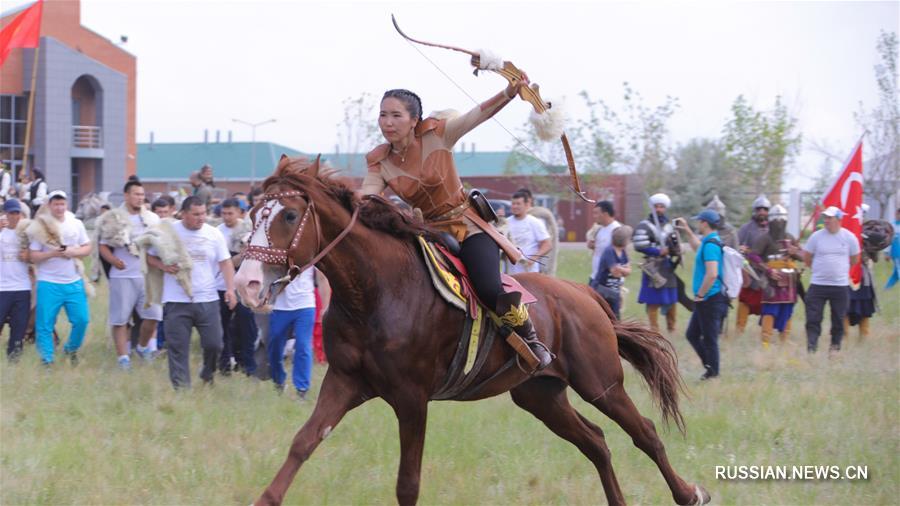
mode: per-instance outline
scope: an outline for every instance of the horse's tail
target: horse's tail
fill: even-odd
[[[680,392],[684,391],[684,384],[678,371],[676,354],[673,346],[661,333],[650,328],[646,324],[633,320],[619,321],[615,316],[607,302],[592,289],[586,289],[605,311],[613,325],[617,337],[619,355],[633,366],[643,377],[648,385],[655,402],[662,413],[664,421],[674,420],[680,431],[684,434],[684,421],[678,405]]]
[[[660,409],[665,421],[674,420],[680,431],[684,433],[684,421],[678,405],[679,392],[685,388],[678,370],[676,353],[671,343],[658,332],[637,321],[629,320],[627,321],[614,321],[613,324],[618,340],[619,355],[633,365],[647,382],[656,403]]]

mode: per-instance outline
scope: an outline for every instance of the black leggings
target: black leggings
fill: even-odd
[[[469,237],[462,242],[459,256],[466,268],[478,298],[490,309],[496,309],[497,300],[502,292],[501,278],[499,269],[500,257],[499,247],[487,233],[479,233]]]

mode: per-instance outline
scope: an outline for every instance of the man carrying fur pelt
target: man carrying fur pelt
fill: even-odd
[[[201,379],[208,384],[212,383],[217,364],[217,359],[223,348],[221,321],[219,311],[219,300],[216,288],[216,276],[220,270],[225,283],[224,299],[229,309],[233,310],[237,302],[233,283],[234,269],[225,239],[221,232],[205,223],[206,215],[206,206],[198,197],[190,196],[182,202],[182,220],[172,223],[163,222],[159,229],[167,228],[174,232],[180,253],[169,251],[172,245],[159,242],[148,249],[146,257],[148,267],[164,272],[161,299],[164,305],[164,324],[170,379],[175,389],[191,387],[189,353],[192,328],[197,328],[203,353],[203,364],[200,374]],[[178,277],[184,270],[178,265],[184,256],[191,262],[188,283]]]
[[[134,310],[141,318],[137,353],[146,360],[151,360],[153,351],[148,345],[155,335],[158,323],[162,320],[162,306],[158,304],[147,304],[138,248],[133,239],[145,232],[147,228],[159,224],[159,217],[144,208],[145,191],[138,179],[132,178],[124,185],[125,202],[121,206],[101,215],[96,223],[99,256],[112,265],[109,274],[109,322],[113,329],[113,335],[119,367],[124,370],[130,370],[128,323]]]
[[[92,247],[83,223],[67,210],[68,202],[66,192],[57,190],[48,194],[48,202],[40,208],[26,230],[30,243],[30,258],[37,266],[37,287],[36,334],[37,348],[43,364],[50,365],[54,360],[53,327],[61,308],[65,306],[67,317],[72,327],[69,337],[64,347],[64,352],[73,365],[77,364],[77,353],[83,341],[89,320],[87,292],[90,288],[84,278],[84,267],[81,259],[90,254]]]

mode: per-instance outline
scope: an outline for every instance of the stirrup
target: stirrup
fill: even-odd
[[[547,367],[550,363],[558,357],[551,351],[547,345],[534,337],[532,340],[524,339],[527,344],[534,355],[538,358],[539,363],[535,371],[540,371]]]

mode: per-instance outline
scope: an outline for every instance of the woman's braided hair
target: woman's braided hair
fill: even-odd
[[[385,92],[382,98],[382,101],[388,98],[394,98],[400,100],[405,106],[411,117],[415,118],[421,122],[422,120],[422,103],[420,98],[414,93],[405,89],[393,89]]]

